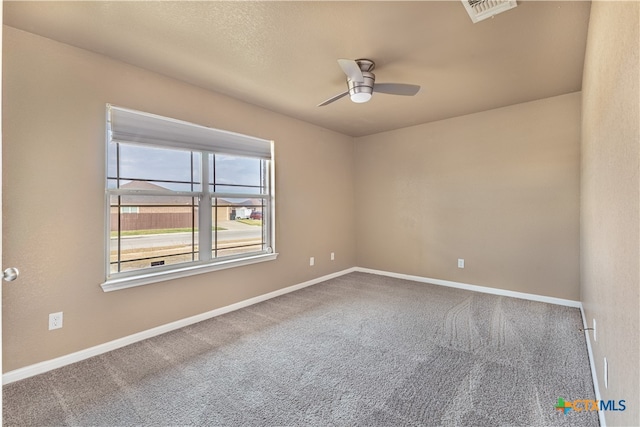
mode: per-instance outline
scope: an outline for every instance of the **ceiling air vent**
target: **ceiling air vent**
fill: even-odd
[[[461,0],[474,24],[485,19],[495,16],[495,15],[516,7],[517,5],[516,0]]]

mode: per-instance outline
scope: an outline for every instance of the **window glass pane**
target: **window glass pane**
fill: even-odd
[[[226,242],[225,244],[224,241],[220,248],[216,251],[217,255],[217,258],[220,258],[228,256],[232,256],[241,254],[258,253],[263,250],[263,244],[243,245],[232,245],[226,246]]]
[[[140,182],[145,182],[150,184],[148,189],[154,189],[154,186],[158,186],[162,189],[167,189],[177,191],[200,191],[199,179],[201,166],[200,153],[195,152],[126,144],[119,144],[119,168],[121,189],[125,181]]]
[[[111,196],[110,220],[111,226],[110,235],[110,271],[114,273],[198,260],[198,215],[197,200],[191,197],[175,196]]]
[[[259,159],[216,154],[214,158],[213,170],[214,172],[213,180],[209,183],[214,185],[213,192],[250,192],[246,190],[251,188],[253,193],[259,193],[262,186],[263,166],[263,161]],[[244,187],[245,191],[238,190]]]
[[[212,214],[214,226],[212,242],[213,242],[212,253],[213,258],[263,251],[266,245],[264,238],[265,234],[264,229],[263,215],[265,211],[265,204],[263,199],[232,199],[212,198]]]

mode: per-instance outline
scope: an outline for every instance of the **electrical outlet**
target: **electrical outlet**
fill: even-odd
[[[49,314],[49,330],[57,329],[62,328],[63,324],[63,312],[56,312],[58,313],[53,313]]]
[[[331,252],[330,257],[331,261],[334,261],[335,259],[335,253],[333,252]]]
[[[458,259],[458,268],[459,268],[463,269],[464,267],[464,259]]]
[[[315,261],[314,257],[310,257],[309,265],[312,266],[314,266],[315,262]]]

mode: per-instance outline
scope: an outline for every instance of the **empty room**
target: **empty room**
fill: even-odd
[[[605,426],[640,426],[640,3],[633,1],[452,0],[448,1],[53,1],[3,1],[2,64],[2,424],[8,426],[328,426]]]

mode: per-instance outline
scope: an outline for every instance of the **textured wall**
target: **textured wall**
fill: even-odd
[[[575,300],[579,299],[579,181],[580,93],[565,95],[398,130],[356,139],[356,226],[358,266]],[[465,269],[457,269],[457,258],[465,258]]]
[[[639,322],[640,310],[640,174],[640,86],[639,45],[640,5],[636,2],[592,2],[583,85],[581,241],[581,262],[582,298],[588,323],[597,320],[597,341],[592,341],[596,370],[603,399],[624,399],[629,403],[625,412],[606,412],[607,425],[640,425],[640,379],[639,375],[640,357]],[[603,372],[604,356],[609,361],[609,389],[604,388]]]
[[[79,350],[350,267],[355,266],[355,239],[353,233],[353,139],[97,55],[5,26],[3,53],[4,116],[3,163],[4,265],[18,267],[22,273],[19,281],[4,287],[3,308],[4,372]],[[105,102],[276,141],[276,240],[278,260],[104,294],[99,285],[104,279],[104,236]],[[48,332],[48,313],[64,311],[64,328]],[[309,256],[315,256],[316,266],[309,267]],[[331,252],[336,252],[336,261],[329,261]]]

